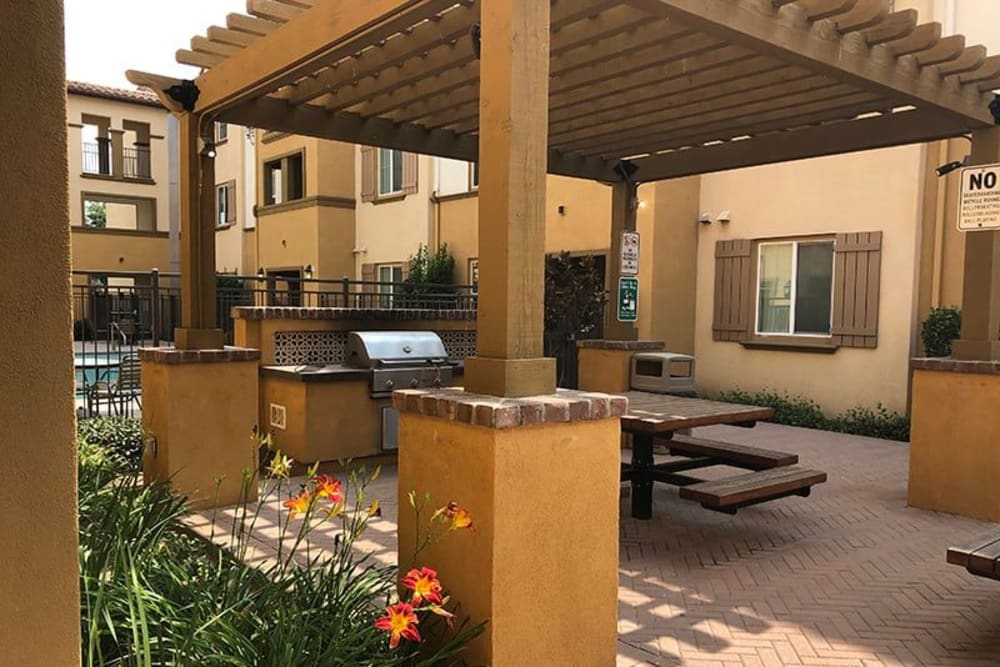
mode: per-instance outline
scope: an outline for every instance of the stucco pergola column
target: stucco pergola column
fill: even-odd
[[[181,264],[181,327],[175,331],[175,344],[178,349],[219,349],[224,347],[224,333],[217,327],[216,310],[215,243],[214,211],[215,205],[215,174],[214,159],[202,153],[200,145],[202,116],[184,112],[179,119],[180,152]]]
[[[1000,230],[965,233],[965,254],[962,311],[962,326],[961,339],[953,343],[953,357],[963,360],[1000,360]],[[1000,127],[974,132],[970,165],[980,165],[1000,162]]]
[[[470,392],[496,396],[515,397],[555,393],[556,385],[555,360],[543,357],[545,217],[547,159],[550,40],[550,3],[533,0],[493,0],[482,3],[482,41],[480,73],[480,145],[479,238],[478,357],[467,360],[465,385]]]

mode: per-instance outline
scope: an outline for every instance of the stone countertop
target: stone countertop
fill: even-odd
[[[350,367],[341,365],[273,365],[261,367],[261,374],[266,377],[280,378],[307,383],[322,382],[361,381],[367,382],[370,377],[370,369]],[[452,362],[452,370],[453,376],[461,376],[464,371],[464,364],[460,362]]]
[[[920,370],[991,375],[1000,375],[1000,361],[959,360],[948,357],[941,358],[915,358],[911,360],[911,369]]]

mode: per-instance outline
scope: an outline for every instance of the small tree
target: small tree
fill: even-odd
[[[105,202],[87,201],[85,204],[85,221],[87,226],[94,228],[104,229],[107,225],[107,206]]]
[[[953,341],[959,338],[961,331],[961,312],[956,306],[934,307],[921,327],[921,336],[927,357],[946,357],[951,355]]]
[[[454,281],[455,261],[449,252],[447,244],[441,244],[435,253],[431,254],[428,247],[421,243],[416,253],[409,259],[409,272],[403,284],[403,294],[405,298],[399,299],[404,307],[419,308],[455,308],[457,304],[455,297],[456,289],[452,286]]]
[[[559,380],[561,386],[565,375],[565,364],[562,357],[566,354],[575,354],[575,341],[578,335],[590,332],[602,323],[608,298],[604,284],[604,277],[593,256],[573,257],[567,252],[547,256],[545,278],[545,340],[546,354],[557,358],[560,367]]]

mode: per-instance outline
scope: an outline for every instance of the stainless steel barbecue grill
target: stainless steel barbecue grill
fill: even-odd
[[[450,386],[455,364],[449,360],[443,343],[437,333],[426,331],[366,331],[362,332],[350,332],[348,336],[344,366],[370,370],[370,389],[372,398],[385,398],[398,389]]]

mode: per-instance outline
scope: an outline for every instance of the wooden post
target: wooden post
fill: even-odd
[[[610,340],[633,341],[638,339],[638,324],[634,322],[620,322],[617,317],[618,305],[618,285],[621,275],[621,262],[622,234],[627,231],[635,232],[638,203],[638,183],[623,182],[613,185],[612,198],[611,252],[609,259],[608,274],[609,278],[608,287],[610,297],[608,304],[608,324],[603,338]]]
[[[550,3],[533,0],[483,0],[482,5],[482,59],[480,69],[480,131],[479,248],[480,274],[478,310],[478,357],[467,360],[465,388],[474,393],[513,397],[555,393],[555,360],[543,358],[545,213],[548,123]]]
[[[962,360],[1000,360],[1000,231],[966,232],[962,313],[962,326],[961,339],[953,343],[953,357]],[[971,165],[980,165],[1000,162],[1000,128],[991,128],[974,132]]]
[[[180,193],[181,217],[181,327],[175,330],[175,346],[180,349],[219,349],[224,347],[224,334],[216,325],[215,242],[214,215],[215,204],[214,159],[201,153],[200,142],[201,115],[186,113],[180,116]]]

